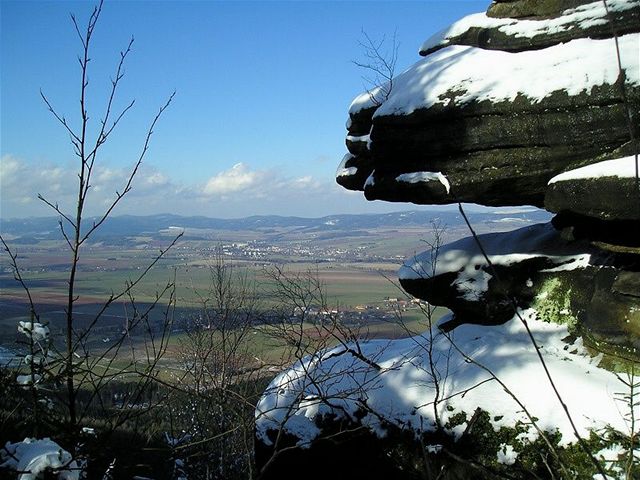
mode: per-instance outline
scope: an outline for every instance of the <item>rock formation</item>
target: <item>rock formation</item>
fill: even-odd
[[[436,253],[429,251],[408,260],[400,271],[400,281],[406,291],[433,304],[449,307],[456,315],[443,328],[449,330],[462,323],[501,324],[512,318],[515,308],[534,308],[545,321],[569,325],[573,333],[585,337],[587,344],[607,352],[623,352],[631,356],[640,351],[640,278],[638,255],[611,252],[598,247],[586,240],[567,240],[550,224],[537,224],[510,232],[479,235],[478,240],[468,237],[440,248]]]
[[[602,2],[596,1],[541,19],[494,18],[484,14],[467,17],[424,43],[421,50],[426,57],[396,77],[388,98],[380,98],[379,90],[364,93],[355,99],[350,108],[347,143],[349,153],[338,172],[337,181],[346,188],[364,191],[366,198],[429,204],[444,204],[462,201],[491,205],[544,205],[548,182],[558,174],[600,161],[620,158],[636,153],[630,137],[627,109],[632,118],[638,118],[640,105],[639,55],[640,3],[636,1],[611,2],[609,15],[614,16],[624,76],[620,75],[612,29]],[[535,2],[503,2],[492,5],[490,12],[518,11]],[[631,122],[634,136],[639,137],[638,122]],[[548,5],[564,2],[540,2]]]
[[[602,390],[613,389],[611,373],[596,366],[595,353],[604,353],[607,366],[640,360],[640,183],[638,176],[640,97],[640,0],[495,0],[486,13],[468,16],[427,40],[419,51],[424,58],[393,79],[392,83],[358,95],[349,109],[347,152],[336,172],[337,183],[348,189],[363,191],[366,198],[422,204],[476,203],[489,206],[534,205],[557,214],[551,223],[528,226],[512,232],[472,236],[409,258],[399,272],[401,285],[409,294],[452,311],[446,321],[421,336],[387,343],[369,342],[351,350],[344,345],[301,361],[272,381],[257,409],[258,463],[273,457],[278,439],[285,438],[284,446],[306,448],[293,460],[318,462],[326,452],[322,438],[338,439],[338,433],[350,432],[345,443],[354,453],[360,441],[369,446],[371,471],[388,469],[391,457],[403,476],[419,463],[429,479],[448,461],[448,478],[490,478],[506,464],[510,478],[539,478],[530,472],[549,472],[513,452],[512,443],[523,452],[536,442],[522,440],[532,423],[541,422],[533,438],[555,429],[561,434],[558,449],[570,444],[572,434],[554,412],[561,411],[545,377],[538,378],[537,352],[542,352],[549,363],[561,359],[555,371],[565,401],[580,419],[591,418],[595,424],[578,426],[584,436],[601,421],[615,429],[615,420],[601,416],[614,407],[611,397],[596,399]],[[460,453],[491,467],[485,471],[450,466]],[[484,391],[484,382],[501,380],[499,391]],[[514,402],[527,397],[515,410],[532,412],[522,417],[513,416]],[[517,434],[518,440],[497,444],[495,439]],[[535,410],[549,398],[553,400],[540,415]],[[491,444],[489,458],[476,450]],[[580,474],[592,479],[593,464]],[[582,366],[564,377],[563,368]],[[598,414],[586,412],[595,404],[601,406]],[[479,422],[489,426],[488,433],[480,433]],[[506,390],[512,406],[501,403]],[[533,348],[527,329],[538,342]]]
[[[530,242],[530,230],[480,238],[484,242],[503,244],[500,259],[509,254],[524,254],[528,259],[490,264],[475,251],[477,272],[491,279],[473,300],[453,286],[478,280],[463,271],[444,271],[441,265],[433,275],[415,273],[430,271],[429,254],[409,260],[401,274],[401,285],[415,296],[452,309],[458,322],[470,320],[493,324],[510,319],[514,304],[521,307],[533,306],[550,281],[564,283],[578,327],[589,326],[588,335],[634,350],[640,331],[640,289],[617,289],[618,278],[635,278],[640,267],[640,183],[637,170],[640,106],[640,1],[594,2],[513,0],[492,3],[487,13],[468,16],[427,40],[419,51],[425,58],[396,77],[387,98],[379,98],[376,90],[359,95],[350,106],[347,142],[348,153],[338,170],[337,182],[348,189],[363,190],[366,198],[429,204],[468,202],[497,206],[532,204],[558,214],[552,222],[556,230],[544,227],[550,236],[542,245]],[[591,258],[589,263],[571,271],[548,268],[549,254],[558,249]],[[524,272],[536,272],[532,287],[524,287]],[[470,252],[478,249],[471,237],[463,246]],[[445,247],[443,251],[462,249],[459,245]]]

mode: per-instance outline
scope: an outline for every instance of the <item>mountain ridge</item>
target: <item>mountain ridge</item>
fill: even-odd
[[[159,214],[142,216],[130,215],[122,215],[109,218],[95,233],[95,237],[105,237],[118,235],[129,235],[155,234],[170,228],[213,230],[234,230],[245,231],[269,228],[296,228],[321,231],[334,230],[345,230],[421,226],[427,226],[435,219],[450,225],[458,225],[464,222],[457,210],[410,210],[387,213],[347,214],[328,215],[321,217],[307,217],[272,215],[255,215],[246,217],[229,219],[201,216],[185,216],[170,214]],[[17,219],[0,219],[0,229],[4,235],[9,234],[16,237],[59,238],[59,217],[30,217]],[[467,215],[475,222],[502,221],[507,218],[531,222],[548,220],[549,214],[541,210],[532,209],[501,212],[471,212]],[[89,217],[82,224],[88,227],[99,217]]]

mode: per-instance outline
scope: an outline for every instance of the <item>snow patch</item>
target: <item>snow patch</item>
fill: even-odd
[[[370,136],[368,133],[367,135],[357,136],[347,135],[346,140],[355,143],[367,143],[368,147],[370,143]]]
[[[38,342],[43,341],[48,339],[50,335],[49,327],[41,323],[28,321],[19,321],[18,326],[18,332],[25,334],[27,337],[31,337],[33,341]]]
[[[445,188],[448,195],[450,192],[450,184],[446,176],[439,172],[414,172],[412,173],[408,173],[397,176],[395,180],[398,182],[412,183],[416,183],[436,181],[440,182]]]
[[[346,167],[346,163],[352,159],[356,157],[349,153],[345,154],[338,167],[336,173],[336,178],[343,176],[349,176],[357,174],[357,167]]]
[[[41,381],[42,377],[40,374],[34,374],[33,376],[29,374],[25,375],[19,375],[16,377],[16,381],[18,385],[26,387],[32,385],[36,385]]]
[[[371,148],[371,133],[373,129],[373,124],[370,129],[369,134],[356,136],[351,135],[347,135],[346,140],[350,142],[357,143],[366,143],[366,147],[369,151]]]
[[[493,223],[526,223],[529,221],[526,219],[515,217],[505,217],[500,219],[490,221]]]
[[[366,180],[364,187],[372,187],[375,185],[375,181],[374,177],[375,169],[369,176]]]
[[[350,176],[357,174],[357,167],[347,167],[349,168],[344,168],[338,171],[335,177]]]
[[[582,179],[587,179],[607,177],[635,178],[636,174],[636,156],[630,156],[622,158],[599,162],[559,174],[552,178],[548,183],[550,185],[558,182]]]
[[[518,453],[514,450],[513,446],[502,443],[498,448],[497,457],[497,461],[502,464],[509,465],[513,465],[517,459]]]

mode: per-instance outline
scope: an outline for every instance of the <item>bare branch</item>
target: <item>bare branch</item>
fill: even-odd
[[[79,144],[81,140],[70,127],[66,120],[64,116],[59,115],[43,92],[44,91],[40,90],[40,94],[48,109],[52,114],[65,128],[71,137],[72,141],[74,145]]]
[[[176,94],[175,90],[170,96],[166,103],[161,107],[152,122],[147,132],[142,150],[136,163],[129,176],[122,192],[116,192],[116,197],[97,222],[95,222],[91,228],[83,235],[79,241],[79,245],[85,242],[96,229],[100,227],[109,216],[113,210],[122,199],[131,189],[133,180],[148,150],[151,137],[153,133],[153,129],[163,113],[170,104]]]
[[[133,36],[129,42],[125,51],[120,53],[120,60],[117,67],[115,76],[112,80],[112,85],[103,119],[101,121],[101,129],[96,138],[95,144],[92,150],[86,155],[89,160],[89,171],[87,175],[87,190],[96,154],[100,146],[106,142],[110,134],[117,125],[121,119],[134,104],[135,100],[131,101],[121,112],[117,117],[111,126],[107,129],[108,124],[113,102],[119,82],[125,76],[122,71],[126,56],[130,53],[134,40]]]
[[[76,228],[76,224],[75,223],[70,217],[60,210],[59,206],[57,203],[55,204],[50,201],[40,194],[36,197],[50,207],[70,224],[74,229]]]
[[[355,65],[369,72],[371,76],[363,75],[366,90],[372,102],[376,106],[381,105],[389,96],[393,88],[393,83],[398,55],[399,44],[397,40],[397,31],[395,31],[390,41],[390,46],[386,48],[387,40],[384,35],[379,41],[375,41],[368,35],[366,31],[362,30],[363,40],[359,41],[358,43],[362,50],[365,59],[361,61],[357,60],[352,61]]]

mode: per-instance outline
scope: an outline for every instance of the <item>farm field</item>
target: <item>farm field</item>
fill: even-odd
[[[292,276],[312,276],[322,285],[325,307],[337,312],[364,338],[393,338],[421,332],[424,328],[419,308],[411,303],[397,283],[397,271],[403,260],[429,247],[433,230],[429,224],[357,228],[344,225],[339,229],[327,230],[333,220],[322,222],[320,227],[298,225],[306,219],[286,219],[290,224],[269,226],[259,217],[254,227],[231,229],[183,228],[183,235],[170,250],[157,260],[159,252],[167,247],[179,231],[177,227],[159,228],[149,232],[132,231],[131,235],[111,234],[98,238],[82,251],[76,282],[75,319],[79,329],[87,326],[109,296],[119,294],[128,285],[135,284],[128,295],[122,296],[106,310],[95,327],[91,344],[97,350],[119,333],[132,315],[149,309],[150,324],[159,327],[168,315],[173,321],[171,345],[176,345],[186,324],[201,313],[203,300],[210,297],[212,267],[218,255],[254,288],[259,310],[267,312],[278,307],[270,272],[279,269]],[[24,280],[30,291],[41,321],[48,322],[54,337],[61,337],[65,318],[66,292],[69,271],[68,256],[62,241],[56,238],[55,231],[44,235],[9,235]],[[7,255],[0,257],[0,346],[16,349],[20,338],[16,326],[18,322],[28,320],[29,308],[24,290],[14,277]],[[496,221],[490,220],[476,224],[477,233],[512,228],[526,222],[518,218]],[[255,332],[253,341],[257,349],[265,350],[265,358],[271,361],[280,355],[278,348],[267,341],[269,334],[263,330]],[[467,227],[454,223],[444,226],[443,242],[449,242],[468,234]],[[176,287],[171,310],[166,309],[170,297],[165,287],[173,281]],[[403,314],[404,325],[398,325],[398,312]],[[126,228],[134,230],[139,221]],[[442,315],[445,309],[439,309],[436,316]]]
[[[350,311],[367,306],[378,314],[370,323],[360,329],[365,337],[397,336],[403,333],[394,323],[393,305],[389,305],[388,299],[402,297],[402,293],[393,282],[398,265],[390,263],[320,263],[303,261],[287,264],[278,261],[278,267],[291,274],[311,275],[320,281],[326,294],[326,303],[333,308]],[[113,293],[118,293],[129,283],[135,281],[153,257],[148,252],[136,250],[122,250],[94,249],[84,256],[76,286],[77,300],[75,315],[80,326],[90,321],[106,299]],[[132,291],[132,297],[140,310],[145,309],[167,285],[175,279],[175,336],[177,342],[181,323],[187,318],[198,315],[201,308],[201,298],[206,298],[211,285],[210,258],[188,259],[174,254],[162,259]],[[65,292],[68,273],[64,269],[64,258],[51,252],[29,251],[21,256],[24,280],[29,287],[41,319],[48,321],[53,333],[62,338],[64,320]],[[20,338],[16,328],[19,321],[27,321],[29,309],[22,288],[6,270],[0,276],[0,344],[12,348]],[[229,264],[255,286],[258,302],[265,310],[276,306],[268,273],[274,266],[273,261],[250,262],[239,259],[228,259]],[[116,334],[134,310],[130,300],[126,298],[113,304],[103,315],[95,330],[94,346],[100,347],[100,341]],[[165,294],[150,315],[152,322],[161,323],[169,296]],[[281,355],[280,348],[269,348],[269,342],[265,340],[264,344],[255,347],[264,351],[266,361],[271,362]],[[261,333],[254,340],[266,339]]]

